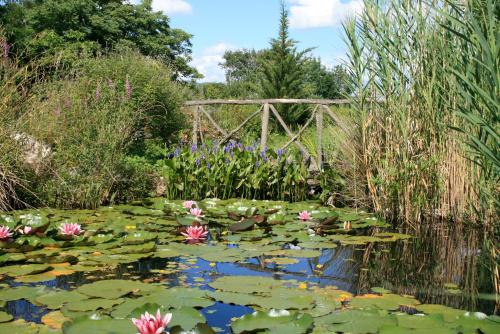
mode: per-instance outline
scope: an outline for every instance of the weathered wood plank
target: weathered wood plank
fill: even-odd
[[[193,108],[193,124],[192,143],[193,145],[197,145],[198,141],[198,137],[199,121],[199,116],[198,118],[199,110],[200,106],[195,106],[197,107]]]
[[[289,137],[293,138],[294,136],[293,132],[290,130],[273,105],[269,105],[271,110],[278,121],[285,130]],[[307,160],[308,159],[312,156],[310,154],[304,146],[297,140],[295,140],[294,143],[304,154]],[[313,170],[317,171],[318,169],[316,162],[313,158],[311,161],[311,166]]]
[[[296,140],[300,137],[300,136],[307,128],[310,124],[315,118],[316,112],[319,106],[318,104],[313,111],[310,118],[309,118],[301,129],[281,148],[284,149],[285,149]]]
[[[325,105],[320,106],[325,110],[332,120],[341,128],[344,133],[349,133],[349,130],[345,123],[333,113],[329,107]]]
[[[188,101],[183,104],[186,106],[209,105],[217,105],[221,104],[236,105],[267,104],[313,104],[334,105],[338,105],[347,104],[351,102],[346,99],[331,100],[319,99],[259,99],[233,100],[215,99],[213,100],[198,100]]]
[[[229,139],[244,126],[253,118],[261,113],[263,106],[261,106],[258,110],[248,117],[236,128],[228,134],[221,140],[221,144],[225,143],[228,139]]]
[[[214,126],[219,132],[225,136],[229,135],[228,134],[225,130],[221,128],[218,124],[212,117],[203,107],[201,104],[199,107],[200,108],[202,112],[207,118]]]
[[[269,121],[269,114],[270,104],[266,102],[263,106],[263,110],[261,122],[261,148],[263,149],[267,148],[268,129]]]
[[[316,114],[316,119],[317,141],[317,161],[318,167],[321,171],[323,168],[323,158],[322,143],[323,121],[323,110],[321,107]]]

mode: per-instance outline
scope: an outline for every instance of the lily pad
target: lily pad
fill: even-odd
[[[284,333],[291,334],[302,334],[307,332],[313,323],[313,318],[308,314],[301,314],[296,312],[292,312],[284,310],[274,310],[274,309],[267,312],[262,312],[260,311],[245,315],[242,317],[235,320],[231,323],[231,328],[235,334],[257,331],[265,331],[270,334],[280,334]]]
[[[105,280],[103,281],[99,281],[81,286],[76,290],[80,293],[86,295],[90,297],[99,297],[107,299],[116,299],[126,295],[132,292],[139,294],[150,293],[154,288],[154,286],[144,283],[136,281],[124,280]]]

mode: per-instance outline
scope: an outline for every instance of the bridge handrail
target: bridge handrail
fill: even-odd
[[[213,99],[211,100],[197,100],[187,101],[183,104],[186,106],[214,105],[221,105],[225,104],[232,105],[244,105],[261,104],[259,105],[268,104],[308,104],[331,105],[337,105],[348,104],[351,102],[346,99],[337,99],[333,100],[327,99],[246,99],[242,100],[224,99]]]
[[[310,124],[316,119],[316,133],[317,157],[311,160],[311,170],[321,170],[323,165],[322,137],[323,127],[323,117],[325,113],[342,128],[342,121],[331,111],[330,106],[337,105],[345,105],[351,102],[346,99],[328,100],[330,99],[298,99],[280,98],[278,99],[246,99],[242,100],[226,99],[198,100],[184,102],[184,106],[192,109],[193,113],[193,125],[192,140],[193,144],[197,144],[199,137],[203,142],[203,134],[201,128],[201,119],[202,115],[224,136],[220,143],[225,143],[229,139],[253,118],[260,114],[261,116],[261,147],[267,147],[269,123],[270,115],[274,116],[286,133],[290,139],[283,148],[287,147],[293,143],[302,151],[307,158],[311,157],[305,146],[300,142],[299,137]],[[246,118],[239,126],[229,132],[221,127],[204,107],[211,105],[260,105],[259,109]],[[308,121],[301,127],[297,133],[293,133],[274,106],[276,104],[298,104],[315,106]]]

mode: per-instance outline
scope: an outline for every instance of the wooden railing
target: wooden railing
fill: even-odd
[[[325,113],[335,122],[342,127],[342,122],[332,111],[330,106],[335,105],[344,105],[350,102],[346,100],[304,99],[258,99],[254,100],[210,100],[188,101],[184,105],[193,109],[193,121],[192,142],[196,145],[201,134],[201,117],[205,116],[208,120],[223,137],[220,142],[223,143],[229,140],[251,120],[258,115],[261,114],[261,134],[260,143],[261,147],[267,147],[269,128],[269,121],[271,113],[283,128],[290,139],[281,149],[285,149],[293,143],[305,154],[306,158],[310,158],[312,156],[300,141],[300,135],[310,126],[314,119],[316,120],[317,142],[316,152],[317,158],[311,160],[311,168],[314,170],[321,170],[323,165],[323,151],[322,147],[323,129],[323,118]],[[230,131],[226,131],[217,123],[209,112],[203,107],[211,105],[260,105],[259,109],[253,113],[234,129]],[[310,116],[297,133],[293,133],[274,106],[274,104],[310,105],[312,110]]]

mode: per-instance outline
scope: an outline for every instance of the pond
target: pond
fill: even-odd
[[[440,224],[421,225],[419,229],[394,231],[383,221],[368,213],[353,210],[322,207],[316,202],[293,203],[265,201],[215,200],[208,199],[195,204],[202,212],[198,219],[179,201],[151,199],[142,202],[90,210],[63,211],[46,209],[15,212],[1,216],[0,225],[8,227],[12,236],[0,242],[0,333],[137,333],[131,319],[147,311],[173,314],[167,329],[172,333],[427,333],[431,328],[434,333],[500,333],[500,317],[495,316],[495,300],[478,233]],[[182,233],[192,224],[203,227],[209,232],[202,242],[186,242]],[[60,227],[68,222],[81,225],[82,233],[74,236],[61,236]]]

